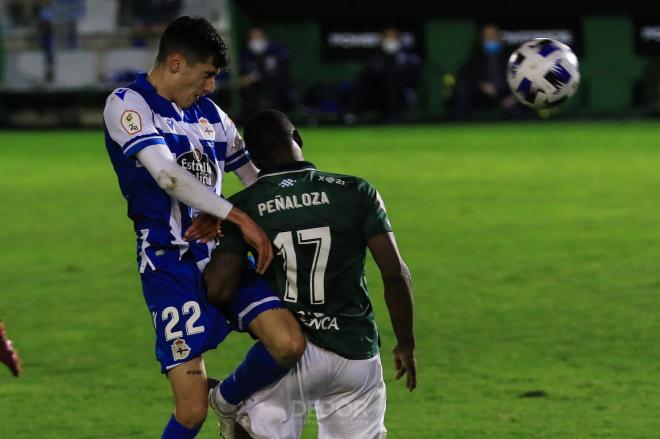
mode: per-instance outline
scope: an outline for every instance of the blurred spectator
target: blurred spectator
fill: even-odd
[[[70,49],[75,49],[79,47],[78,30],[78,23],[85,13],[85,0],[55,0],[56,14],[59,27],[64,32],[66,43],[66,47]]]
[[[3,25],[6,29],[15,28],[27,27],[34,24],[35,11],[37,11],[41,5],[42,1],[38,0],[33,3],[29,3],[22,0],[7,0],[4,2],[0,0],[0,4],[2,4],[2,13],[7,15],[1,18]]]
[[[351,124],[357,122],[356,116],[353,112],[354,110],[351,106],[354,100],[354,81],[350,80],[341,80],[339,81],[321,81],[313,83],[306,92],[300,109],[303,113],[307,124],[311,125],[315,125],[322,121],[328,121],[335,122],[340,121],[346,124]]]
[[[146,47],[150,45],[151,40],[156,40],[168,24],[172,21],[179,15],[182,5],[182,0],[141,0],[130,2],[130,17],[133,21],[133,47]]]
[[[254,113],[260,110],[269,108],[284,111],[289,110],[292,104],[293,89],[290,76],[290,69],[291,59],[289,50],[280,44],[269,39],[265,31],[259,28],[253,28],[247,33],[246,46],[241,52],[240,59],[240,71],[239,84],[242,102],[242,106],[240,120],[244,121]]]
[[[367,60],[355,84],[353,109],[357,114],[369,110],[377,110],[385,121],[399,121],[404,110],[416,102],[421,69],[421,60],[419,56],[409,51],[403,44],[399,30],[395,29],[386,29],[381,36],[381,46],[377,52]]]
[[[54,27],[55,15],[55,11],[51,0],[41,0],[38,4],[36,9],[39,44],[44,56],[44,63],[45,67],[44,78],[48,83],[54,81],[55,45]]]
[[[522,107],[511,93],[506,80],[506,67],[509,54],[504,49],[501,33],[497,26],[489,24],[482,28],[480,41],[476,44],[468,58],[459,71],[453,98],[454,119],[461,121],[469,120],[473,109],[487,109],[500,108],[506,118],[517,118],[521,116]]]
[[[59,34],[64,37],[65,47],[69,49],[77,49],[79,45],[77,26],[79,21],[83,16],[85,12],[85,4],[84,0],[39,0],[36,4],[37,32],[39,41],[39,45],[44,55],[44,62],[45,68],[44,77],[47,82],[51,82],[54,80],[55,62],[56,30],[63,33]]]

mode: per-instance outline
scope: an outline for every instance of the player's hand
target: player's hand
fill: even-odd
[[[194,218],[190,227],[185,231],[184,240],[189,241],[198,241],[204,244],[214,239],[222,236],[220,225],[220,220],[216,217],[207,213],[201,212]]]
[[[260,274],[264,274],[268,268],[273,258],[273,250],[271,241],[261,227],[257,224],[246,214],[239,209],[235,207],[231,210],[227,219],[231,221],[240,227],[243,237],[248,244],[257,251],[258,257],[256,271]]]
[[[260,274],[264,274],[268,268],[273,258],[273,252],[271,242],[261,227],[256,224],[253,220],[249,219],[249,221],[240,226],[243,236],[247,243],[258,252],[258,257],[256,271]]]
[[[400,348],[399,346],[395,346],[393,350],[396,374],[395,378],[399,380],[403,375],[407,374],[406,388],[410,391],[413,391],[416,387],[416,361],[414,352],[414,348]]]

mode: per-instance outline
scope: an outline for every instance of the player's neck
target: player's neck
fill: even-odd
[[[291,160],[276,160],[278,161],[273,161],[269,162],[268,166],[265,166],[262,170],[266,172],[271,172],[279,170],[290,166],[296,162],[297,161]]]
[[[297,153],[294,151],[282,151],[275,156],[277,157],[271,157],[267,168],[262,170],[265,172],[271,172],[271,171],[289,167],[297,163],[304,161],[304,158],[301,153]]]
[[[156,92],[161,96],[171,101],[173,100],[173,96],[171,92],[170,93],[171,88],[168,84],[167,80],[162,69],[154,65],[149,71],[147,75],[147,79],[151,85],[155,88]]]

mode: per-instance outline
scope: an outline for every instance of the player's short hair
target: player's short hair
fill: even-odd
[[[201,17],[180,16],[169,24],[161,36],[156,60],[157,64],[163,64],[169,55],[175,52],[181,52],[189,63],[206,62],[210,57],[215,68],[224,68],[228,66],[229,62],[227,46],[211,23]]]
[[[276,110],[263,110],[254,114],[247,122],[244,129],[244,141],[250,155],[254,161],[263,165],[269,162],[271,158],[284,148],[290,148],[292,139],[302,148],[302,138],[293,124],[285,114]]]

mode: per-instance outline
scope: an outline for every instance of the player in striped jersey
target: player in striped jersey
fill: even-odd
[[[145,300],[151,313],[156,334],[156,356],[170,382],[175,402],[175,410],[163,433],[165,439],[195,437],[207,415],[208,382],[202,353],[218,345],[231,329],[224,313],[240,329],[249,330],[261,340],[252,348],[239,368],[224,381],[219,389],[226,401],[235,404],[257,389],[281,377],[303,352],[305,341],[295,319],[256,272],[263,273],[272,260],[272,245],[262,229],[242,211],[220,196],[225,172],[234,172],[246,186],[256,181],[257,172],[232,121],[206,95],[212,92],[216,75],[227,65],[227,49],[212,25],[202,18],[180,17],[167,27],[161,38],[156,61],[149,73],[140,75],[131,86],[115,90],[107,99],[104,115],[106,147],[128,205],[128,216],[133,221],[137,242],[137,261]],[[214,245],[220,219],[238,226],[243,237],[255,247],[260,257],[256,267],[245,267],[237,276],[241,278],[240,292],[226,306],[223,312],[207,303],[202,273]]]

